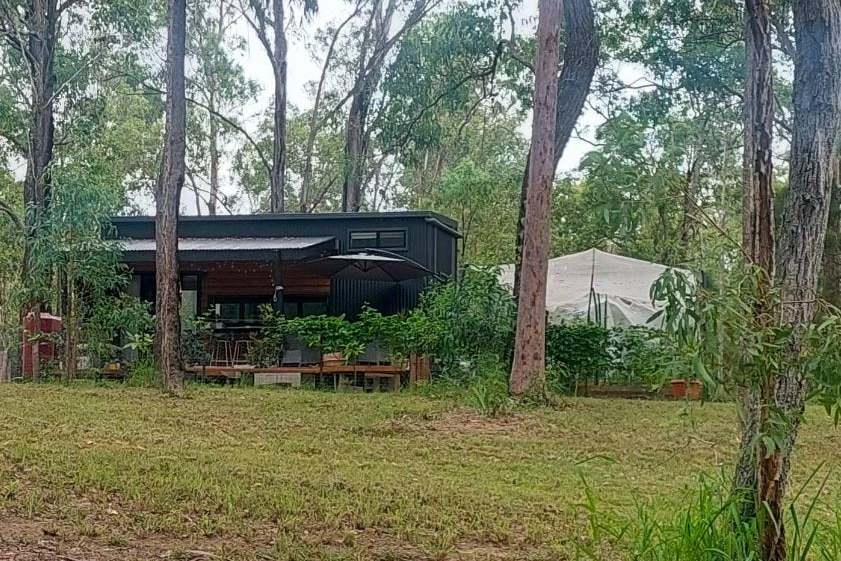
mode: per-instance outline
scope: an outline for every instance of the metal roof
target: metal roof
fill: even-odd
[[[228,237],[224,238],[178,238],[178,252],[205,251],[252,251],[275,250],[297,250],[310,248],[333,240],[333,237],[283,237],[241,238]],[[156,243],[154,239],[119,239],[118,243],[124,252],[153,252],[156,248]]]
[[[458,228],[458,223],[447,216],[431,211],[391,211],[389,212],[335,212],[313,213],[294,213],[272,214],[268,213],[201,216],[191,215],[179,216],[179,222],[252,222],[271,221],[288,222],[300,220],[313,220],[317,221],[332,220],[345,220],[350,219],[361,222],[386,219],[397,220],[411,218],[419,218],[436,220],[446,226],[454,229]],[[130,215],[126,216],[115,216],[110,219],[115,223],[133,223],[154,222],[156,216],[150,215]]]

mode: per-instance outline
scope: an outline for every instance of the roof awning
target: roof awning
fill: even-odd
[[[285,259],[300,259],[313,256],[333,249],[335,245],[334,237],[268,237],[254,238],[228,237],[224,238],[178,238],[179,258],[186,261],[221,260],[232,261],[272,259],[280,252]],[[149,261],[155,258],[156,241],[152,239],[121,239],[117,241],[123,252],[125,259],[129,261]]]

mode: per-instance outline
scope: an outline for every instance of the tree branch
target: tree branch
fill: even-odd
[[[509,43],[509,48],[508,53],[511,58],[519,63],[533,73],[534,71],[534,67],[533,63],[529,61],[521,54],[517,51],[513,45],[513,43]]]
[[[771,23],[776,33],[779,43],[780,50],[793,61],[795,57],[796,48],[791,38],[787,32],[783,23],[776,15],[772,15],[771,19]]]
[[[17,230],[22,232],[24,229],[24,225],[22,220],[20,217],[8,203],[1,199],[0,200],[0,212],[7,215],[8,217],[13,223]]]
[[[62,13],[70,8],[75,5],[83,2],[85,0],[66,0],[60,4],[57,9],[56,14],[57,18],[61,17]]]
[[[205,110],[241,134],[253,147],[265,168],[268,173],[271,173],[272,166],[255,139],[240,125],[228,117],[220,113],[206,104],[189,96],[185,99],[189,103]],[[121,73],[117,75],[134,79],[144,90],[140,95],[147,95],[151,94],[160,95],[166,95],[165,91],[149,84],[135,76],[125,73]]]

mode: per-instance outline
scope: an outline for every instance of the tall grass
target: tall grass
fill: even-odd
[[[618,516],[609,506],[599,502],[593,489],[585,482],[585,499],[578,505],[587,518],[588,536],[575,544],[579,559],[599,560],[619,558],[631,561],[758,561],[757,539],[765,522],[762,516],[747,521],[741,516],[738,499],[733,498],[724,478],[701,476],[697,490],[687,506],[676,511],[660,512],[649,504],[637,503],[633,519]],[[787,512],[786,524],[788,543],[788,560],[793,561],[841,561],[841,510],[838,505],[822,504],[819,499],[824,487],[820,486],[813,499],[804,501],[803,491],[815,476],[815,472],[792,499]]]

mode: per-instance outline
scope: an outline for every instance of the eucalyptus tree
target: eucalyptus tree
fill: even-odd
[[[21,218],[25,230],[22,273],[24,280],[30,276],[33,246],[44,210],[49,204],[56,147],[67,140],[68,132],[75,124],[71,117],[62,122],[57,120],[57,109],[71,116],[91,95],[82,85],[107,58],[121,55],[125,51],[122,47],[149,29],[149,15],[154,9],[148,6],[139,8],[97,0],[3,0],[0,4],[0,35],[3,39],[2,94],[0,98],[5,118],[1,131],[5,147],[27,163],[23,185],[24,212]],[[35,313],[36,333],[40,328],[40,302],[37,296],[30,293],[22,311]],[[37,377],[40,367],[36,353],[32,373]],[[75,41],[67,40],[72,33]]]
[[[554,120],[552,162],[556,168],[583,108],[599,61],[600,46],[595,27],[595,19],[591,0],[567,0],[563,6],[564,49],[562,66],[557,91],[556,114]],[[520,294],[521,266],[526,244],[526,219],[531,158],[529,155],[523,177],[519,219],[517,226],[517,238],[514,289],[515,296]]]
[[[560,48],[561,8],[557,0],[540,0],[539,5],[539,19],[537,33],[537,54],[535,66],[535,89],[532,133],[525,207],[521,282],[517,296],[518,304],[514,354],[509,384],[510,392],[518,396],[537,391],[543,391],[542,386],[545,382],[545,319],[546,281],[549,254],[551,189],[555,173],[554,155],[558,84],[557,77],[557,62]]]
[[[189,107],[188,136],[190,140],[188,147],[188,174],[196,199],[197,212],[201,213],[202,202],[206,205],[208,214],[215,215],[220,204],[227,208],[227,198],[220,191],[220,168],[227,140],[233,132],[238,132],[229,124],[244,105],[253,100],[258,90],[257,83],[246,78],[244,70],[234,58],[245,51],[245,39],[236,33],[235,26],[242,16],[238,9],[228,0],[197,0],[189,13],[188,38],[188,57],[194,70],[187,76],[187,90],[193,102]]]
[[[805,352],[803,331],[814,319],[819,277],[829,214],[832,183],[838,160],[838,138],[841,121],[841,5],[831,0],[803,0],[792,3],[795,40],[793,106],[793,129],[789,173],[789,187],[779,232],[775,270],[775,282],[779,286],[781,302],[778,314],[779,323],[793,330],[787,349],[793,356]],[[778,373],[767,380],[769,407],[784,414],[787,421],[781,446],[767,446],[760,453],[758,475],[758,498],[767,509],[772,522],[765,525],[761,543],[762,558],[767,561],[782,561],[787,557],[782,505],[787,487],[792,453],[808,390],[808,372],[796,367]]]
[[[284,211],[284,189],[287,152],[286,143],[287,111],[287,56],[288,52],[287,29],[290,20],[283,0],[247,0],[243,0],[242,13],[254,30],[272,66],[274,86],[273,117],[273,143],[272,158],[269,171],[271,188],[270,201],[270,210],[274,213]],[[287,7],[301,7],[305,15],[311,14],[317,10],[318,4],[316,0],[296,0]]]
[[[341,107],[349,103],[345,131],[342,189],[342,211],[357,212],[362,209],[365,170],[370,148],[371,132],[369,120],[372,101],[378,89],[389,54],[405,33],[417,25],[436,7],[440,4],[442,0],[369,0],[363,9],[363,26],[355,50],[356,59],[352,64],[352,80],[350,89],[336,106]],[[407,10],[401,24],[397,24],[395,19],[399,10]]]
[[[185,73],[187,9],[185,0],[168,0],[166,119],[162,161],[155,195],[156,211],[156,305],[155,360],[157,370],[168,390],[177,392],[183,390],[184,378],[180,355],[180,281],[178,257],[178,219],[180,194],[185,181],[187,117]]]
[[[745,0],[746,26],[746,68],[744,102],[744,129],[742,211],[742,236],[741,245],[748,267],[755,268],[758,278],[759,302],[767,302],[773,282],[774,268],[774,211],[772,145],[774,122],[774,109],[772,75],[771,6],[765,0]],[[744,388],[740,391],[743,409],[743,432],[733,485],[735,492],[742,495],[743,512],[755,516],[761,506],[757,502],[763,493],[756,485],[767,485],[769,474],[755,468],[760,456],[756,453],[758,429],[769,424],[769,410],[774,387],[763,383],[758,392],[753,388]],[[755,310],[757,321],[768,323],[774,311],[763,306]]]
[[[449,165],[457,165],[462,158],[469,157],[479,164],[483,163],[482,143],[495,143],[494,131],[507,127],[512,155],[522,160],[524,156],[517,145],[521,137],[515,131],[524,119],[524,112],[507,84],[508,76],[506,65],[509,53],[502,37],[506,31],[497,14],[498,6],[487,4],[459,4],[450,9],[432,15],[405,34],[385,72],[381,88],[384,101],[373,120],[374,151],[394,154],[405,169],[404,183],[413,193],[409,204],[417,206],[434,199],[433,189]],[[489,151],[497,154],[494,146]]]

